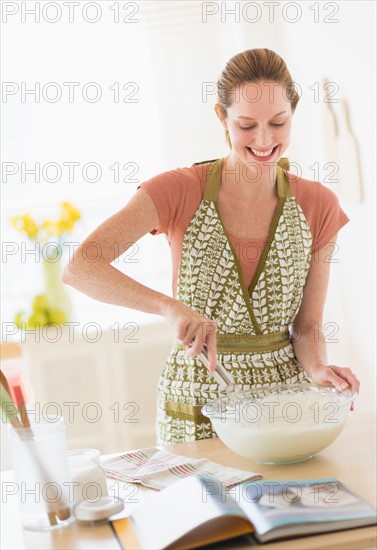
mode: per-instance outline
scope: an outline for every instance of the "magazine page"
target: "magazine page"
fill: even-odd
[[[205,476],[192,476],[176,482],[158,493],[154,494],[132,512],[131,519],[135,532],[143,548],[165,548],[181,538],[186,534],[205,524],[216,532],[214,521],[217,517],[220,527],[222,518],[232,516],[236,523],[240,523],[239,519],[242,518],[243,527],[242,532],[246,532],[245,527],[247,520],[241,508],[227,495],[225,486],[213,478]],[[203,535],[209,536],[208,529],[203,529]],[[249,527],[249,532],[253,529]]]
[[[242,483],[237,489],[232,491],[232,496],[243,510],[256,529],[257,535],[262,535],[274,530],[276,536],[310,533],[333,530],[350,527],[375,524],[376,518],[376,511],[370,505],[353,493],[335,478],[323,478],[292,481],[259,481]]]

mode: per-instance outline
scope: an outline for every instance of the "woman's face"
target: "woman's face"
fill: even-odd
[[[289,145],[292,119],[292,112],[291,105],[283,87],[275,82],[260,81],[245,84],[234,91],[234,97],[232,105],[227,110],[227,118],[222,120],[217,109],[215,109],[224,127],[228,129],[230,140],[232,144],[232,151],[233,161],[238,161],[251,167],[255,166],[260,173],[268,172],[270,167],[278,162]]]

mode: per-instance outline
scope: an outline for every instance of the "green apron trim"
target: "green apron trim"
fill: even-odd
[[[282,196],[287,197],[294,197],[289,181],[287,174],[287,170],[289,169],[289,162],[287,158],[281,158],[277,166],[277,172],[278,182],[280,180],[280,189],[282,193]],[[280,161],[284,161],[281,163],[280,165]],[[287,166],[287,168],[284,167]]]
[[[275,213],[272,220],[269,232],[263,251],[259,260],[258,266],[256,271],[254,274],[250,287],[248,289],[248,293],[250,297],[258,281],[265,264],[271,245],[273,241],[277,226],[284,207],[285,199],[286,198],[280,197]],[[256,330],[258,325],[253,323]],[[239,263],[238,256],[235,260]]]
[[[238,353],[260,353],[277,350],[291,343],[288,330],[281,332],[273,332],[266,334],[259,334],[255,335],[251,334],[246,334],[228,333],[224,334],[216,333],[216,341],[217,351],[225,353],[229,352]],[[178,341],[175,341],[174,347],[181,350],[186,350],[186,347]]]
[[[222,227],[223,232],[225,236],[232,253],[238,274],[239,282],[242,289],[243,296],[256,334],[260,334],[262,333],[258,323],[257,323],[251,303],[250,295],[244,278],[241,265],[232,242],[223,224],[220,214],[217,202],[215,202],[214,206],[218,216],[219,221]],[[262,267],[259,260],[258,269]],[[276,209],[275,216],[277,211],[279,209]],[[266,249],[267,242],[265,246]]]
[[[237,270],[240,284],[242,289],[244,299],[255,331],[258,336],[263,334],[256,319],[251,302],[251,296],[254,289],[265,266],[265,263],[283,210],[286,197],[293,196],[285,169],[282,167],[289,166],[289,162],[287,158],[280,159],[277,168],[277,190],[279,199],[270,227],[268,236],[265,245],[258,263],[257,269],[253,277],[250,287],[248,288],[245,282],[240,262],[235,250],[232,242],[226,230],[222,221],[218,205],[218,195],[221,183],[222,175],[222,170],[226,159],[223,157],[216,160],[208,169],[206,184],[203,199],[213,202],[216,211],[225,236],[230,247]]]
[[[218,191],[220,186],[222,175],[222,170],[224,162],[224,158],[219,158],[212,163],[208,168],[207,177],[203,196],[203,200],[211,201],[216,203],[217,199]]]
[[[280,166],[283,170],[288,171],[290,167],[289,163],[289,159],[286,157],[282,157],[278,162],[278,166]]]
[[[218,158],[216,159],[206,160],[198,162],[193,163],[193,165],[199,165],[208,163],[212,163],[218,160]]]
[[[201,412],[203,405],[193,405],[185,403],[179,403],[171,401],[166,401],[166,413],[173,418],[184,420],[194,420],[198,421],[198,417],[202,417],[204,422],[209,422],[208,418],[204,416]]]

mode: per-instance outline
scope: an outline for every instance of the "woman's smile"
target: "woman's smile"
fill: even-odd
[[[260,162],[264,161],[263,162],[271,160],[275,155],[277,151],[279,146],[277,145],[272,148],[267,149],[263,150],[249,147],[249,145],[247,148],[252,158]]]

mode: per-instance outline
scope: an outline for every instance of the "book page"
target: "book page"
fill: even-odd
[[[292,534],[298,533],[303,534],[324,531],[358,525],[363,525],[368,517],[372,525],[377,512],[360,498],[349,490],[336,478],[326,478],[291,481],[280,481],[248,482],[239,486],[235,500],[255,526],[258,538],[266,533],[274,531],[277,538],[279,533]],[[268,540],[264,536],[262,540]]]
[[[171,548],[175,550],[189,550],[233,538],[253,532],[253,528],[245,518],[231,516],[233,517],[226,516],[221,518],[216,518],[200,526],[184,536],[173,544]]]
[[[227,517],[216,518],[196,528],[192,531],[184,535],[165,549],[174,548],[174,550],[189,550],[229,539],[235,538],[252,532],[252,528],[249,522],[243,518],[225,516]],[[114,531],[122,547],[127,550],[144,550],[135,532],[134,527],[130,518],[126,517],[117,519],[111,522]]]
[[[136,534],[143,548],[165,548],[200,526],[208,524],[204,530],[209,537],[209,521],[212,530],[216,531],[216,525],[214,521],[218,520],[218,527],[220,531],[224,516],[233,518],[239,526],[235,535],[245,533],[247,519],[238,505],[226,493],[219,483],[213,478],[201,476],[192,476],[176,482],[159,493],[151,495],[151,497],[132,513],[131,520]],[[247,531],[251,532],[251,526]],[[243,521],[239,522],[240,517]]]

